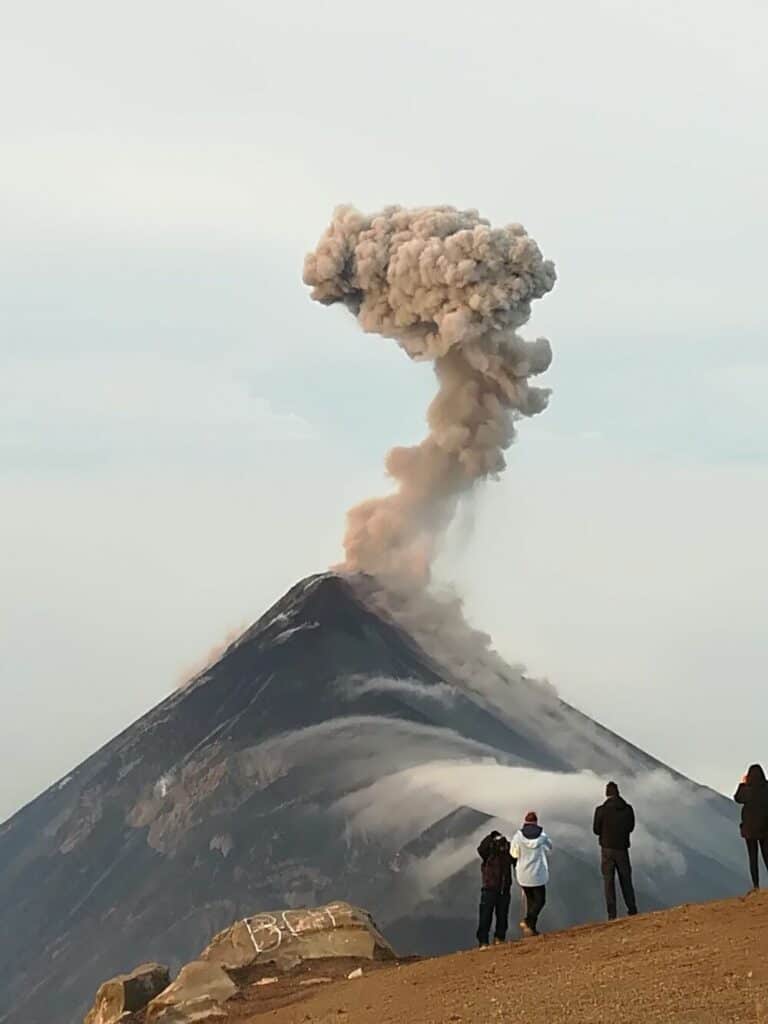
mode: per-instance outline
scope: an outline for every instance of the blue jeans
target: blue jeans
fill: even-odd
[[[480,945],[487,945],[489,941],[492,922],[495,914],[495,936],[498,940],[503,941],[507,933],[510,896],[510,891],[482,888],[479,910],[479,921],[477,933],[477,940]]]

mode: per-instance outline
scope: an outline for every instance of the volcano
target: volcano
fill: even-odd
[[[87,1008],[100,981],[141,961],[158,960],[174,968],[195,956],[215,932],[266,907],[311,905],[341,899],[367,907],[399,953],[439,953],[473,945],[479,878],[475,845],[492,824],[508,832],[530,806],[536,807],[555,844],[549,900],[542,923],[546,930],[604,916],[591,814],[607,778],[616,778],[637,810],[639,826],[632,844],[640,910],[743,892],[742,852],[731,802],[688,780],[560,700],[552,690],[514,671],[500,672],[494,688],[472,686],[472,672],[460,672],[374,604],[366,578],[325,573],[299,583],[224,652],[219,661],[174,693],[0,827],[0,1021],[10,1024],[72,1024]]]

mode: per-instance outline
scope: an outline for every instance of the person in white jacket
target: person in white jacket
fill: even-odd
[[[552,842],[538,823],[538,817],[535,811],[529,811],[525,816],[524,823],[513,837],[510,846],[510,852],[516,872],[517,881],[526,898],[526,916],[519,924],[524,936],[529,937],[538,934],[537,925],[538,919],[546,901],[546,886],[549,880],[548,854],[552,851]]]

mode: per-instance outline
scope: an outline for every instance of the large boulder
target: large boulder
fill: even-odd
[[[185,965],[174,982],[148,1005],[145,1018],[146,1024],[190,1024],[194,1022],[226,1020],[227,1014],[222,1005],[237,992],[237,987],[222,967],[212,962],[197,960]]]
[[[125,1014],[143,1009],[149,1002],[169,985],[170,980],[168,967],[155,963],[150,963],[139,966],[129,973],[118,976],[103,983],[98,990],[93,1006],[84,1019],[84,1024],[113,1024]]]
[[[201,954],[201,958],[231,970],[249,967],[258,963],[274,962],[280,969],[287,969],[304,960],[334,957],[351,957],[365,959],[394,959],[395,953],[366,911],[344,902],[335,902],[316,908],[290,909],[263,913],[238,921],[217,935]]]

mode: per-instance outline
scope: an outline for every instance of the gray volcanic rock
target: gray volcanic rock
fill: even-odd
[[[222,1005],[237,993],[237,986],[219,964],[198,960],[185,965],[173,983],[148,1004],[145,1018],[146,1024],[190,1024],[194,1021],[225,1020],[228,1016]]]
[[[202,953],[200,958],[219,965],[228,970],[247,968],[260,963],[274,963],[283,971],[303,961],[341,957],[374,960],[395,959],[395,953],[376,927],[366,911],[343,902],[335,902],[325,906],[264,912],[238,921],[217,935]]]
[[[153,998],[161,993],[170,983],[169,971],[167,967],[157,964],[144,964],[130,972],[107,981],[100,986],[92,1008],[85,1017],[84,1024],[114,1024],[126,1013],[142,1010]]]
[[[65,1024],[82,1017],[99,982],[147,956],[178,969],[229,924],[271,906],[298,907],[344,900],[367,908],[400,954],[442,952],[473,944],[478,883],[476,844],[492,820],[507,831],[534,805],[557,845],[544,928],[603,917],[591,815],[606,776],[618,776],[642,822],[633,844],[638,895],[643,908],[733,894],[744,889],[741,849],[731,802],[686,780],[520,675],[501,681],[498,701],[468,685],[371,604],[355,581],[325,573],[301,582],[235,642],[215,665],[173,694],[0,827],[0,1023],[5,1024]]]

